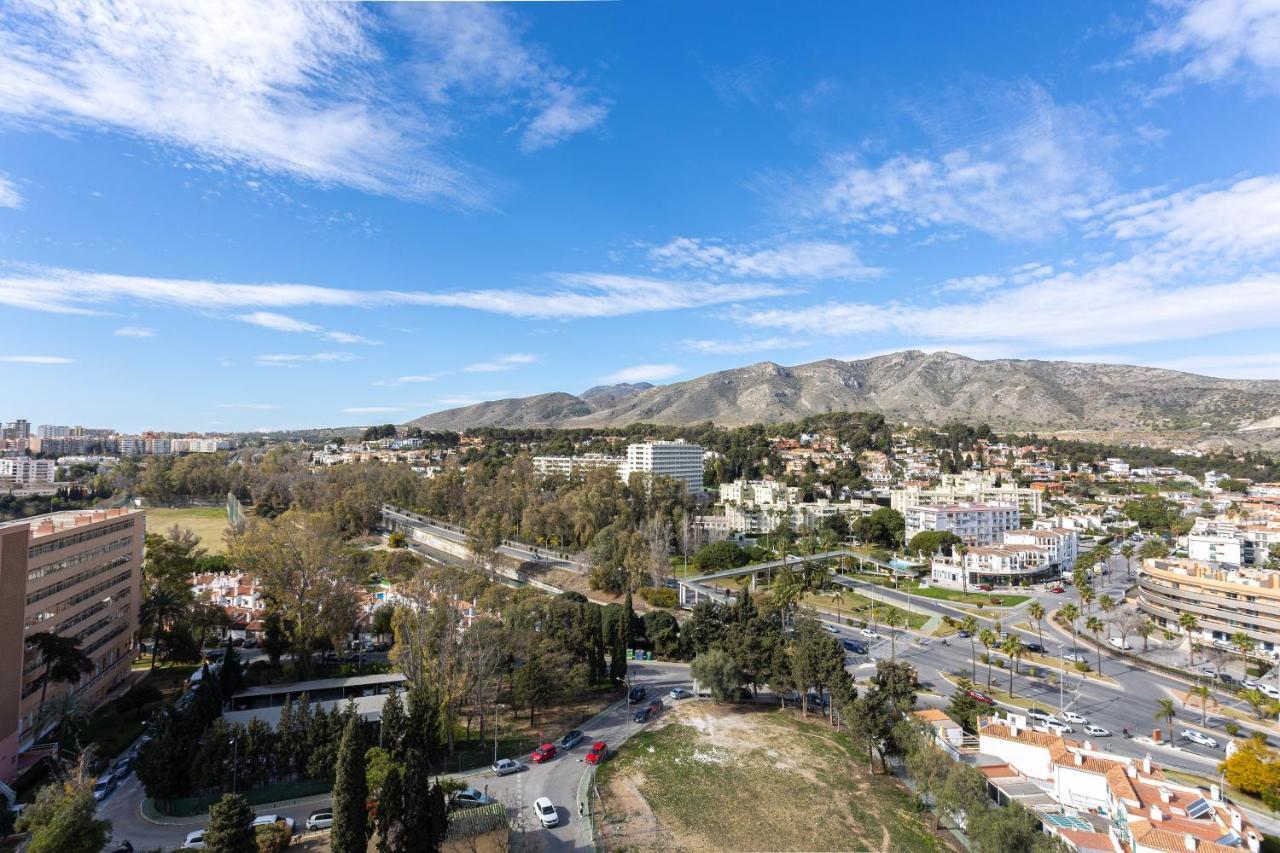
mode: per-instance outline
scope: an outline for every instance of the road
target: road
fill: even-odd
[[[545,549],[527,545],[510,540],[506,541],[496,549],[499,554],[520,561],[541,563],[555,569],[562,569],[582,574],[588,571],[589,567],[566,556]],[[444,525],[412,512],[384,505],[382,517],[414,527],[419,528],[435,536],[463,546],[467,545],[467,535],[465,529],[452,525]]]
[[[596,740],[604,740],[613,749],[643,728],[631,720],[635,709],[622,699],[584,726],[586,737],[575,749],[541,765],[530,765],[527,771],[500,778],[487,771],[453,777],[487,793],[508,806],[509,813],[537,839],[537,843],[545,850],[572,850],[582,845],[583,822],[577,812],[577,789],[588,766],[581,760]],[[140,807],[144,794],[135,774],[113,792],[98,810],[101,816],[114,822],[112,838],[116,843],[127,839],[137,850],[157,848],[167,850],[179,848],[188,833],[205,825],[205,818],[157,826],[141,816]],[[649,698],[662,696],[668,709],[672,700],[664,695],[674,686],[690,686],[688,665],[648,661],[628,663],[632,683],[645,688]],[[300,830],[310,813],[329,804],[328,795],[304,799],[272,811],[295,820]],[[560,814],[560,826],[543,830],[531,808],[535,798],[550,797]],[[563,732],[547,732],[548,739],[558,741]],[[502,756],[526,760],[528,756]]]

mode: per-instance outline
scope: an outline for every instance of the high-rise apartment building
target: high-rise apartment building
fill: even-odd
[[[101,703],[115,686],[127,679],[136,650],[145,527],[144,514],[138,510],[116,509],[101,511],[66,511],[0,524],[0,780],[11,781],[25,766],[22,754],[34,747],[49,726],[39,719],[44,666],[38,653],[26,646],[26,637],[44,631],[80,639],[80,647],[94,663],[94,669],[75,684],[48,684],[45,701],[71,691],[89,709]]]
[[[1002,544],[1005,531],[1017,530],[1020,525],[1020,514],[1017,504],[959,504],[944,506],[910,506],[905,511],[905,539],[908,543],[914,535],[926,531],[948,531],[954,533],[969,547],[987,547]]]
[[[535,456],[532,460],[535,471],[544,476],[563,476],[567,478],[585,475],[587,471],[597,468],[609,468],[617,472],[625,463],[625,458],[592,453],[574,456]]]
[[[31,437],[30,423],[24,419],[17,419],[10,422],[5,422],[0,428],[0,438],[18,441],[24,441]]]
[[[619,472],[625,481],[633,473],[643,473],[668,477],[686,483],[689,494],[703,494],[703,448],[698,445],[680,441],[655,441],[628,445],[626,461]]]
[[[63,425],[43,424],[37,428],[37,436],[42,439],[59,438],[69,437],[71,434],[71,427]]]
[[[0,458],[0,478],[9,478],[18,483],[54,483],[56,472],[56,463],[49,459],[42,459],[20,456],[21,457]]]

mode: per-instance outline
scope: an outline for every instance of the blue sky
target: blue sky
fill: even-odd
[[[989,15],[953,4],[813,4],[651,2],[355,5],[155,4],[138,11],[89,0],[57,7],[19,0],[0,7],[0,370],[9,391],[0,418],[146,429],[252,429],[398,421],[467,402],[628,380],[674,381],[766,359],[791,364],[917,347],[975,356],[1121,361],[1244,378],[1280,378],[1280,9],[1274,0],[1194,0],[1148,4],[1014,4]]]

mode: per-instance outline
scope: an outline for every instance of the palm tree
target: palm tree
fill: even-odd
[[[1242,699],[1251,706],[1255,714],[1261,719],[1265,718],[1264,710],[1270,705],[1272,700],[1256,688],[1251,688],[1241,692],[1240,697]]]
[[[68,734],[73,732],[73,725],[89,720],[91,713],[91,709],[80,696],[70,692],[63,692],[39,707],[33,727],[36,732],[42,732],[48,729],[54,733],[57,746],[57,752],[61,752],[62,745]],[[81,748],[77,737],[74,748],[77,752]]]
[[[841,608],[845,600],[845,591],[843,586],[837,584],[834,589],[831,595],[831,599],[836,606],[837,614],[837,623],[843,625],[844,621],[841,614]]]
[[[95,666],[92,660],[81,649],[81,640],[71,637],[66,637],[50,632],[39,632],[26,638],[26,644],[38,651],[44,664],[44,671],[41,677],[42,686],[40,704],[44,704],[50,681],[61,683],[78,683],[82,676],[93,671]]]
[[[965,545],[961,544],[957,544],[953,546],[952,553],[957,562],[957,565],[960,571],[962,582],[962,592],[966,599],[968,594],[967,583],[967,571],[964,566]]]
[[[1132,568],[1132,559],[1134,551],[1134,546],[1130,543],[1125,543],[1121,548],[1121,555],[1125,558],[1126,562],[1127,573],[1130,578],[1132,578],[1133,569]]]
[[[1017,672],[1018,665],[1018,661],[1024,651],[1023,645],[1018,637],[1011,633],[1003,642],[1000,646],[1000,651],[1004,653],[1010,660],[1010,669],[1009,692],[1011,699],[1014,695],[1014,679]]]
[[[979,630],[977,619],[972,615],[968,615],[961,621],[961,629],[967,633],[971,644],[972,679],[976,682],[976,636]]]
[[[1101,619],[1095,616],[1091,616],[1086,621],[1085,628],[1095,636],[1098,666],[1098,672],[1101,677],[1102,674],[1102,651],[1100,643],[1100,633],[1106,628]]]
[[[1248,634],[1243,631],[1238,631],[1233,634],[1231,638],[1232,644],[1240,651],[1244,665],[1244,678],[1249,679],[1249,672],[1250,654],[1256,647],[1256,643]]]
[[[1176,706],[1172,699],[1165,698],[1157,700],[1157,710],[1153,718],[1158,722],[1163,721],[1166,729],[1171,729],[1174,720],[1176,716]]]
[[[1138,625],[1135,631],[1143,640],[1143,652],[1145,653],[1148,649],[1149,636],[1159,628],[1149,617]]]
[[[1187,695],[1189,699],[1192,695],[1198,698],[1202,714],[1202,726],[1206,725],[1207,721],[1207,705],[1212,693],[1209,687],[1205,685],[1197,683],[1197,685],[1189,689]]]
[[[1096,598],[1096,594],[1092,588],[1087,586],[1079,591],[1079,596],[1083,605],[1084,603],[1086,613],[1091,609],[1092,605]]]
[[[1189,658],[1191,665],[1195,665],[1194,656],[1195,647],[1191,638],[1192,632],[1199,629],[1198,620],[1195,615],[1189,612],[1183,612],[1178,619],[1178,625],[1183,629],[1186,634],[1189,650]]]
[[[892,630],[906,623],[905,615],[901,611],[896,608],[890,608],[886,612],[883,620],[886,626],[890,626],[891,654],[891,661],[896,661],[896,630]]]
[[[1042,624],[1046,614],[1044,607],[1039,601],[1033,601],[1028,610],[1030,617],[1036,621],[1039,645],[1044,650]]]
[[[153,649],[151,658],[151,669],[154,670],[157,660],[161,632],[181,616],[185,612],[186,604],[184,597],[166,586],[159,586],[151,591],[140,607],[139,620],[144,634],[149,628],[152,635]]]
[[[1100,608],[1104,614],[1108,614],[1116,608],[1117,604],[1113,598],[1107,594],[1103,594],[1098,599],[1098,603]]]
[[[1067,620],[1071,629],[1073,650],[1076,646],[1077,638],[1077,627],[1076,623],[1080,616],[1080,612],[1077,606],[1072,603],[1068,603],[1060,609],[1059,614],[1063,619]]]
[[[994,633],[991,629],[983,629],[979,635],[979,640],[986,650],[988,675],[987,680],[987,690],[991,691],[992,665],[990,651],[998,643],[998,635]]]

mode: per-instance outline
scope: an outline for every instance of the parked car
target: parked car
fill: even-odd
[[[1063,719],[1070,723],[1084,725],[1088,723],[1087,718],[1077,713],[1071,711],[1067,711],[1062,714]]]
[[[268,814],[255,817],[251,825],[255,829],[261,826],[268,826],[275,823],[281,823],[287,830],[289,838],[294,834],[296,825],[293,819],[275,814]]]
[[[670,698],[674,700],[679,700],[689,698],[695,695],[689,690],[681,687],[677,687],[672,689],[669,693]]]
[[[526,769],[526,765],[519,761],[514,759],[505,758],[500,759],[490,767],[496,776],[503,776],[514,773],[520,772]]]
[[[1109,737],[1111,733],[1106,728],[1091,724],[1085,726],[1083,730],[1085,734],[1095,737]]]
[[[256,639],[252,638],[246,638],[243,643],[243,648],[250,649],[256,648],[258,644]]]
[[[1216,678],[1218,673],[1216,666],[1207,664],[1200,667],[1199,672],[1204,675],[1208,676],[1212,678]]]
[[[188,833],[181,849],[204,849],[204,839],[205,829],[200,829]]]
[[[563,736],[559,744],[559,748],[566,751],[572,749],[585,738],[585,734],[580,730],[572,730]]]
[[[550,828],[559,825],[559,816],[556,808],[548,797],[542,797],[535,800],[533,808],[541,824],[545,828]]]
[[[312,812],[305,821],[304,826],[307,832],[331,828],[333,823],[333,813],[332,809],[321,809]]]
[[[868,650],[866,645],[856,640],[850,639],[842,639],[842,645],[846,652],[863,655],[867,654]]]
[[[868,627],[860,630],[861,635],[870,639],[879,639],[880,635],[873,629]]]
[[[1226,673],[1221,671],[1218,675],[1218,680],[1225,684],[1235,684],[1236,680]]]
[[[1263,683],[1259,682],[1257,688],[1271,699],[1280,699],[1280,688],[1268,683]]]
[[[451,800],[452,805],[456,808],[470,808],[488,805],[494,802],[492,798],[477,789],[471,788],[466,788],[459,791],[455,792]]]
[[[1064,587],[1059,585],[1054,585],[1049,591],[1054,594],[1061,594],[1065,593]]]
[[[555,745],[549,742],[542,744],[534,749],[530,755],[530,760],[536,764],[541,764],[554,758],[557,754],[557,750]]]
[[[1112,637],[1108,639],[1108,644],[1118,649],[1127,651],[1132,649],[1132,646],[1128,643],[1124,637]]]
[[[115,789],[117,780],[113,773],[107,772],[98,777],[93,790],[93,796],[96,801],[102,801]]]
[[[961,638],[967,639],[972,636],[970,632],[966,630],[959,630],[956,635]]]
[[[117,783],[126,779],[133,769],[133,764],[136,758],[135,754],[130,752],[118,760],[113,770]]]
[[[983,693],[975,689],[967,690],[967,695],[975,701],[988,705],[995,705],[995,700]]]
[[[1033,707],[1027,709],[1027,715],[1029,719],[1041,722],[1046,722],[1052,719],[1056,721],[1057,718],[1049,712],[1043,709]]]
[[[1087,662],[1085,656],[1079,653],[1071,652],[1067,652],[1062,655],[1062,659],[1067,662]]]
[[[1181,737],[1194,743],[1207,747],[1217,749],[1218,743],[1214,738],[1193,729],[1184,729],[1180,734]]]
[[[1024,645],[1024,650],[1028,652],[1043,654],[1044,652],[1044,648],[1041,644],[1034,642],[1029,642]]]
[[[652,718],[653,714],[652,710],[648,706],[635,712],[633,716],[633,720],[635,723],[642,724],[646,723]]]
[[[815,692],[809,692],[807,695],[807,703],[809,707],[825,708],[827,704],[827,699],[825,695]]]
[[[823,622],[822,625],[822,629],[827,632],[831,634],[838,634],[839,632],[837,628],[829,623]]]
[[[1051,731],[1061,734],[1072,733],[1073,729],[1070,725],[1056,720],[1049,720],[1044,725]]]
[[[585,757],[586,764],[597,765],[603,762],[607,758],[608,750],[606,743],[603,741],[597,741],[592,747]]]
[[[643,700],[646,696],[646,692],[644,688],[638,685],[631,688],[628,694],[628,702],[631,704],[635,704]]]

